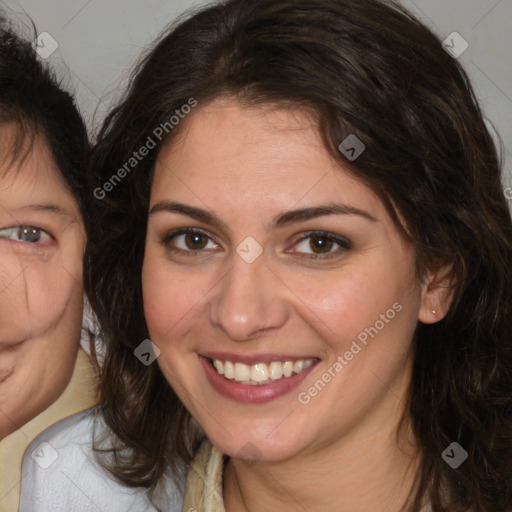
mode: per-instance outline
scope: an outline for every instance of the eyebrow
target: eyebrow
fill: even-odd
[[[373,222],[377,222],[377,219],[367,212],[358,208],[349,205],[332,203],[330,204],[322,205],[282,212],[274,218],[271,227],[273,229],[308,220],[323,216],[334,215],[356,215]],[[177,202],[162,201],[155,204],[150,210],[149,216],[159,212],[179,213],[190,217],[196,220],[230,232],[230,229],[223,221],[207,210]]]
[[[65,209],[55,204],[51,203],[44,203],[42,204],[30,204],[20,208],[24,210],[29,209],[39,211],[44,211],[48,212],[53,213],[60,216],[71,216],[71,214]]]

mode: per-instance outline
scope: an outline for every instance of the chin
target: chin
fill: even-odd
[[[297,436],[289,432],[285,432],[280,436],[273,437],[275,433],[268,427],[259,431],[253,427],[243,428],[243,423],[239,423],[241,429],[237,432],[230,432],[231,435],[225,431],[216,429],[211,435],[207,430],[207,435],[211,443],[215,446],[224,454],[235,459],[245,460],[249,462],[277,462],[282,461],[297,455],[301,449],[304,441]]]

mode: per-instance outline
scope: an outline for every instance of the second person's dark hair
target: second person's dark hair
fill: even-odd
[[[19,35],[0,12],[0,126],[10,124],[15,127],[16,134],[13,146],[7,155],[0,155],[4,162],[14,163],[25,156],[30,149],[35,136],[42,137],[47,144],[61,176],[77,202],[87,229],[90,215],[85,189],[86,175],[89,162],[90,145],[85,124],[71,94],[65,91],[55,74],[38,56],[30,43]]]

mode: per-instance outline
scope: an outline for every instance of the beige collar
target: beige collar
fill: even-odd
[[[223,499],[222,478],[223,471],[224,455],[205,438],[191,463],[187,477],[182,511],[193,510],[197,512],[225,512]]]

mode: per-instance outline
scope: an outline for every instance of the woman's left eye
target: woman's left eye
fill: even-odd
[[[312,249],[311,253],[306,253],[305,258],[316,260],[333,258],[350,249],[352,246],[351,242],[347,239],[325,232],[310,232],[293,246],[304,249],[296,252],[305,252],[306,249]],[[337,245],[341,248],[336,251],[330,250]]]
[[[0,229],[0,238],[2,238],[19,242],[30,243],[44,243],[52,240],[53,238],[51,235],[41,228],[33,226],[16,226],[8,228]]]

